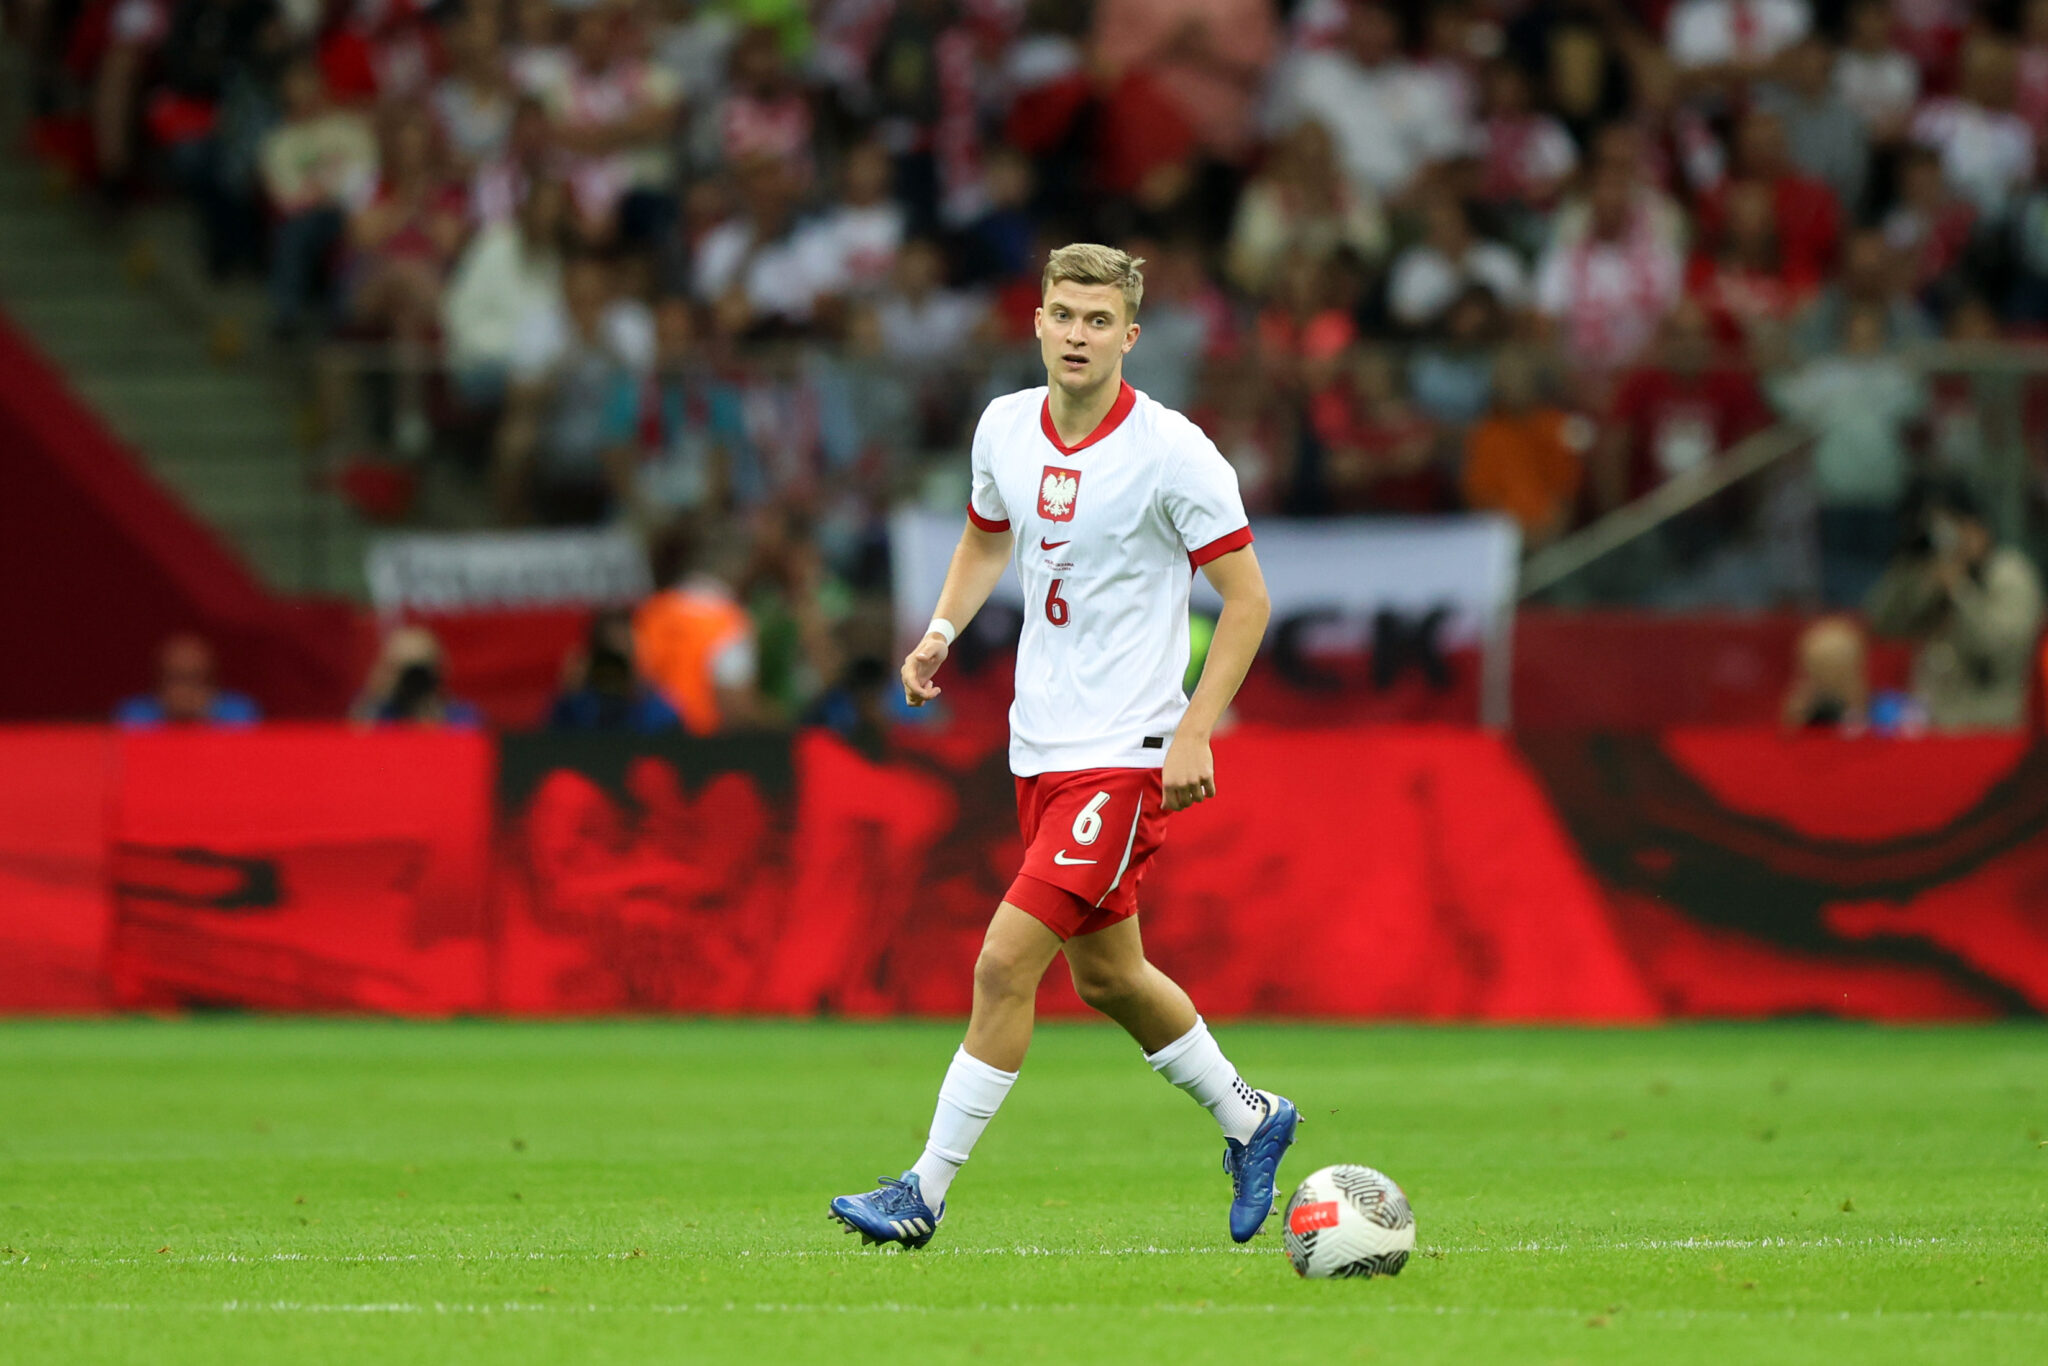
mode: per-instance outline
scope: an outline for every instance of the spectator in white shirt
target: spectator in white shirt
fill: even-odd
[[[893,289],[879,301],[878,314],[884,352],[894,360],[932,364],[958,357],[967,346],[986,312],[983,302],[974,295],[944,287],[944,258],[934,242],[921,238],[906,242],[898,254]]]
[[[796,172],[787,161],[759,158],[740,165],[735,172],[743,212],[710,229],[696,246],[692,272],[692,292],[704,302],[724,305],[720,311],[736,317],[743,307],[748,329],[762,324],[790,326],[809,322],[817,295],[793,216]]]
[[[1806,0],[1684,0],[1670,14],[1666,31],[1667,47],[1674,62],[1704,84],[1752,76],[1812,28],[1812,15]]]
[[[1903,136],[1920,91],[1920,71],[1910,57],[1892,44],[1892,18],[1888,0],[1861,0],[1850,11],[1848,43],[1835,62],[1834,81],[1837,92],[1864,124],[1866,134],[1873,143],[1889,144]]]
[[[820,296],[871,295],[883,288],[891,277],[906,230],[906,210],[891,196],[892,162],[884,144],[871,139],[854,145],[845,156],[840,200],[801,233],[801,248],[814,292]]]
[[[1476,236],[1465,207],[1450,193],[1438,193],[1425,206],[1426,236],[1397,257],[1389,281],[1389,310],[1398,323],[1414,332],[1433,328],[1452,304],[1473,285],[1485,285],[1500,306],[1512,314],[1526,306],[1528,290],[1526,273],[1520,259],[1505,245]]]
[[[452,381],[458,394],[473,407],[493,407],[503,398],[523,325],[549,311],[561,296],[561,248],[567,225],[567,194],[559,181],[546,180],[533,184],[515,219],[485,226],[462,253],[442,302],[442,324]]]
[[[1595,171],[1587,199],[1587,231],[1581,240],[1555,242],[1539,266],[1535,287],[1535,308],[1558,331],[1560,341],[1596,391],[1616,369],[1634,360],[1654,338],[1661,321],[1681,295],[1682,261],[1659,233],[1635,193],[1635,185],[1623,168],[1603,166]]]
[[[1313,120],[1330,130],[1345,172],[1359,189],[1391,202],[1406,195],[1420,170],[1470,145],[1471,129],[1445,101],[1446,84],[1430,78],[1400,53],[1398,21],[1385,5],[1364,0],[1351,6],[1341,47],[1299,53],[1277,73],[1267,126],[1276,134]]]
[[[2012,108],[2015,91],[2015,56],[2009,44],[1988,35],[1977,35],[1965,46],[1961,87],[1954,97],[1937,97],[1924,102],[1912,121],[1912,139],[1939,152],[1945,177],[1958,194],[1972,203],[1987,222],[2001,222],[2017,187],[2030,176],[2034,163],[2034,133]]]

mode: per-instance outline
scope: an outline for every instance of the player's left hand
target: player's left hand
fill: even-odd
[[[1217,795],[1213,758],[1208,740],[1177,735],[1169,748],[1162,771],[1163,809],[1169,813],[1181,810]]]

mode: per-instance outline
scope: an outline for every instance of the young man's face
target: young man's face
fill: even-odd
[[[1139,336],[1139,326],[1128,318],[1121,288],[1111,285],[1086,285],[1060,280],[1052,285],[1035,315],[1035,329],[1050,382],[1077,396],[1119,376],[1122,356],[1128,352]]]

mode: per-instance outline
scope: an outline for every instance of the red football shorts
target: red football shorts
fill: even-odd
[[[1064,940],[1101,930],[1137,912],[1137,886],[1150,859],[1163,842],[1166,824],[1160,769],[1103,768],[1016,778],[1019,821],[1027,850],[1020,870],[1005,899],[1043,922]]]

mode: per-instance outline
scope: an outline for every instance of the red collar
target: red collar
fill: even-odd
[[[1041,429],[1050,443],[1064,455],[1072,455],[1104,439],[1115,431],[1133,410],[1138,393],[1125,381],[1120,381],[1120,388],[1116,400],[1097,427],[1081,441],[1071,446],[1062,441],[1054,424],[1050,411],[1049,392],[1041,407]]]

